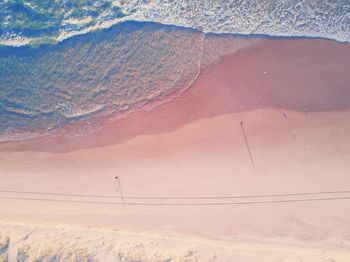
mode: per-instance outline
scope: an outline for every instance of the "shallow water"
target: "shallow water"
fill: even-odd
[[[258,40],[238,38],[233,45],[231,36],[220,37],[208,36],[198,31],[150,23],[140,23],[130,22],[117,25],[109,29],[75,37],[55,45],[45,45],[37,48],[25,47],[16,48],[12,47],[3,48],[0,52],[0,131],[2,135],[2,140],[38,135],[76,121],[87,120],[100,116],[106,117],[134,110],[150,102],[157,101],[161,103],[163,98],[168,97],[188,88],[194,81],[205,66],[219,59],[220,55],[233,52],[241,47]]]
[[[0,95],[0,132],[8,132],[20,130],[45,131],[69,122],[128,110],[143,105],[151,100],[168,95],[178,88],[184,86],[198,75],[200,63],[201,43],[203,35],[197,32],[173,32],[168,28],[151,25],[140,26],[136,24],[128,24],[102,32],[98,32],[70,40],[58,45],[44,46],[36,49],[30,48],[11,48],[3,50],[0,57],[0,80],[1,84]]]
[[[94,0],[90,1],[17,1],[7,0],[0,3],[0,44],[6,45],[0,48],[0,141],[34,137],[78,121],[89,121],[97,117],[110,117],[132,111],[152,102],[164,103],[164,98],[176,95],[189,88],[206,66],[219,60],[222,55],[232,53],[245,46],[261,41],[256,34],[280,36],[310,36],[331,38],[340,41],[349,41],[350,23],[350,3],[346,1],[304,1],[300,0],[288,1],[205,1],[141,1],[137,0],[121,1]],[[219,32],[229,33],[219,35],[203,32]],[[158,22],[122,22],[130,20]],[[235,34],[249,34],[246,38]],[[25,45],[21,47],[11,47],[11,45]]]

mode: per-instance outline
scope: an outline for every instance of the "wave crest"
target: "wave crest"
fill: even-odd
[[[350,42],[350,2],[346,0],[329,1],[325,0],[289,0],[285,1],[257,0],[202,0],[198,1],[178,0],[121,0],[65,1],[61,0],[46,2],[37,0],[25,1],[16,1],[16,5],[10,0],[0,3],[0,44],[7,45],[15,45],[36,44],[44,42],[57,42],[77,34],[81,34],[101,28],[106,28],[117,23],[127,21],[144,21],[188,27],[206,32],[244,34],[259,34],[275,36],[300,36],[328,38],[343,42]]]

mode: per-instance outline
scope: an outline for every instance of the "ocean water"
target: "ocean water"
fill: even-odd
[[[42,45],[36,48],[30,47],[3,47],[0,52],[0,141],[32,137],[77,121],[86,121],[98,117],[110,117],[134,110],[148,103],[163,100],[190,87],[204,67],[218,59],[222,54],[230,53],[257,40],[240,38],[233,46],[228,36],[223,39],[208,36],[198,31],[150,23],[126,22],[107,29],[71,38],[57,44]]]
[[[214,0],[80,0],[58,0],[54,1],[42,0],[2,0],[0,4],[0,44],[17,46],[29,44],[34,45],[49,42],[53,43],[70,37],[77,34],[82,34],[99,29],[109,27],[114,24],[126,21],[145,21],[186,27],[196,29],[205,32],[242,34],[259,34],[275,36],[299,36],[322,37],[344,42],[350,42],[350,1],[346,0]]]
[[[204,36],[199,33],[183,32],[179,35],[175,32],[169,33],[170,29],[153,25],[141,25],[130,23],[68,40],[57,45],[48,45],[37,48],[24,47],[20,48],[6,48],[1,51],[0,60],[0,132],[7,133],[22,131],[41,132],[50,130],[73,121],[86,120],[95,116],[107,116],[115,112],[123,112],[143,105],[151,100],[159,99],[190,83],[199,72],[199,59],[201,40]],[[186,49],[178,48],[185,45]]]
[[[150,102],[161,101],[190,87],[205,66],[218,60],[223,54],[230,53],[261,40],[254,37],[237,37],[237,34],[283,36],[299,36],[324,37],[340,41],[350,41],[350,1],[304,0],[274,1],[261,0],[239,1],[215,0],[178,1],[166,0],[127,0],[111,1],[101,0],[73,1],[61,0],[52,1],[34,0],[5,0],[0,2],[0,141],[24,139],[41,135],[77,121],[87,122],[97,117],[112,117],[137,109]],[[228,33],[224,35],[207,34],[209,33]]]

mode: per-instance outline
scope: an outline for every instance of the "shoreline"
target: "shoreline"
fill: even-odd
[[[22,48],[34,48],[46,46],[56,45],[66,41],[72,38],[77,38],[86,35],[93,34],[98,31],[108,30],[115,27],[126,25],[155,25],[159,27],[166,27],[180,30],[191,31],[219,37],[226,36],[244,38],[259,38],[271,40],[277,39],[278,40],[282,40],[286,39],[289,40],[293,39],[300,40],[304,39],[319,40],[328,40],[346,44],[350,43],[349,39],[332,36],[332,33],[321,35],[323,34],[312,33],[308,35],[304,33],[295,33],[295,35],[289,35],[282,33],[269,34],[267,33],[236,32],[214,31],[207,31],[187,25],[179,24],[156,22],[158,21],[140,20],[132,19],[128,20],[128,15],[123,18],[119,18],[114,21],[106,21],[99,27],[95,25],[90,28],[86,28],[80,31],[73,32],[66,32],[61,35],[47,39],[46,37],[42,37],[41,42],[39,37],[26,36],[22,37],[24,42],[22,43],[15,39],[8,38],[0,39],[0,48],[7,48],[11,49]],[[16,38],[20,38],[22,36],[17,35]]]
[[[93,116],[89,119],[78,120],[56,127],[51,130],[36,133],[28,131],[14,135],[4,134],[4,137],[10,137],[6,139],[1,138],[0,144],[12,144],[24,142],[24,143],[41,140],[42,139],[65,136],[69,137],[89,135],[89,133],[96,133],[99,129],[103,129],[107,126],[136,113],[141,112],[148,112],[159,107],[164,105],[174,99],[181,96],[185,92],[192,88],[192,87],[200,76],[200,75],[205,74],[214,66],[220,62],[222,58],[221,53],[225,54],[225,52],[231,55],[247,48],[251,48],[264,42],[264,40],[258,38],[250,41],[246,41],[235,37],[228,37],[224,38],[213,36],[206,37],[203,35],[203,49],[209,49],[207,50],[202,50],[201,56],[218,56],[211,58],[204,58],[204,61],[199,61],[200,63],[197,74],[191,77],[193,79],[183,79],[184,83],[169,94],[163,95],[159,97],[155,97],[151,100],[146,102],[142,101],[133,105],[125,111],[113,112],[105,116]],[[211,50],[213,44],[220,41],[224,43],[227,42],[232,46],[229,48],[222,47],[221,51],[219,46],[215,51]],[[77,128],[83,130],[88,130],[86,134],[74,134],[74,130]],[[137,27],[131,30],[139,30]]]
[[[320,111],[344,110],[350,108],[350,103],[347,99],[350,95],[346,85],[346,67],[350,65],[349,57],[341,55],[350,51],[350,45],[337,44],[327,40],[304,40],[279,40],[263,41],[244,46],[235,53],[222,56],[219,61],[213,62],[200,71],[197,77],[187,88],[178,89],[173,93],[165,97],[160,101],[154,100],[133,111],[123,113],[118,117],[99,117],[81,122],[72,123],[40,137],[21,141],[4,141],[0,143],[0,150],[24,150],[31,148],[40,150],[42,143],[46,146],[48,141],[61,140],[70,144],[74,140],[88,147],[94,147],[94,144],[87,141],[100,140],[99,144],[109,145],[120,140],[120,134],[110,135],[111,130],[118,128],[130,128],[130,123],[145,117],[142,121],[147,127],[145,133],[151,132],[147,129],[153,129],[150,125],[156,121],[156,114],[160,117],[178,106],[181,116],[169,121],[170,126],[180,124],[183,117],[188,122],[194,121],[198,118],[219,115],[228,113],[267,108],[274,108],[278,110],[295,110],[300,112],[309,113]],[[225,71],[225,67],[233,68],[232,72],[239,75],[231,77],[227,72],[223,90],[217,94],[210,90],[221,84],[221,80],[215,77]],[[292,61],[285,63],[287,67],[281,70],[275,67],[274,63],[281,61],[290,56]],[[309,45],[313,45],[308,55],[304,55],[304,51]],[[190,105],[182,100],[188,101],[192,99],[199,105]],[[134,132],[136,136],[142,130],[128,130],[121,133]],[[218,105],[212,102],[216,99],[222,101],[226,105]],[[284,77],[290,86],[295,85],[294,87],[283,87]],[[292,71],[285,71],[289,66],[296,69],[296,74]],[[213,99],[209,99],[204,93],[213,93]],[[339,59],[338,66],[339,70],[335,68],[334,60]],[[182,109],[185,105],[188,109],[189,115]],[[311,70],[304,66],[308,63],[312,65]],[[274,53],[274,49],[280,50],[277,57]],[[82,134],[75,135],[76,130],[81,130]],[[306,79],[301,84],[297,81],[302,78]],[[273,70],[273,76],[268,72],[263,70]],[[301,66],[305,72],[297,69]],[[266,61],[270,56],[272,62]],[[239,86],[231,88],[230,84]],[[256,58],[254,53],[260,54]],[[331,81],[336,82],[334,87]],[[66,151],[64,148],[57,151]],[[89,131],[84,135],[85,129]],[[302,57],[306,62],[301,62]],[[212,110],[209,114],[205,112]],[[338,74],[343,78],[338,78]],[[192,115],[197,115],[193,119]],[[89,126],[93,127],[91,131]],[[200,91],[196,90],[200,87]]]

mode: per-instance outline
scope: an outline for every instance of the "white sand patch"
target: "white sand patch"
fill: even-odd
[[[104,230],[96,228],[86,228],[57,225],[43,225],[12,222],[1,220],[0,225],[0,232],[6,234],[6,244],[9,248],[1,251],[1,256],[9,261],[234,261],[238,258],[238,261],[273,261],[277,259],[281,261],[315,261],[345,261],[350,254],[348,250],[336,249],[324,249],[319,247],[301,246],[294,243],[285,244],[277,243],[265,243],[258,240],[250,240],[246,239],[242,241],[212,240],[190,236],[162,234],[164,235],[114,230]]]

